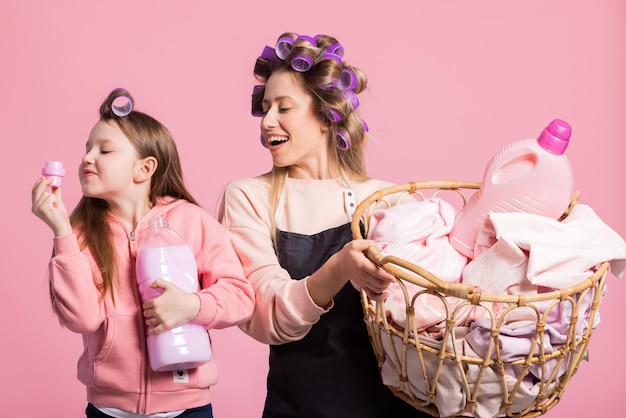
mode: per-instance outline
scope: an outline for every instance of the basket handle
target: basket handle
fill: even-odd
[[[425,269],[412,263],[397,257],[390,255],[382,255],[374,245],[368,247],[365,253],[368,259],[377,265],[395,276],[413,283],[426,289],[443,293],[447,295],[465,299],[471,299],[476,292],[475,286],[461,283],[444,281]],[[403,267],[402,269],[395,266]]]

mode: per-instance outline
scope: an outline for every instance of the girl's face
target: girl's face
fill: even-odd
[[[289,167],[289,176],[296,178],[323,178],[327,176],[327,142],[328,126],[315,114],[313,106],[313,99],[303,86],[303,82],[295,72],[280,70],[273,73],[267,81],[262,105],[264,113],[261,123],[261,134],[272,155],[274,165],[280,167]]]
[[[122,197],[132,197],[132,194],[137,192],[134,180],[136,173],[141,165],[141,161],[137,152],[129,140],[120,129],[115,122],[98,121],[91,131],[86,146],[86,153],[79,168],[79,176],[83,195],[87,197],[100,198],[110,202]]]

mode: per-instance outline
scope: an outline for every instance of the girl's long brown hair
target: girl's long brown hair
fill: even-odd
[[[170,196],[179,199],[184,199],[194,204],[198,204],[184,184],[182,169],[178,152],[171,134],[165,126],[147,114],[134,110],[125,116],[119,117],[112,112],[112,103],[117,97],[124,96],[133,100],[129,92],[123,89],[116,89],[111,92],[101,105],[99,114],[101,120],[118,126],[137,151],[140,158],[155,157],[157,161],[157,168],[151,179],[149,199],[153,206],[156,205],[158,197]],[[83,196],[71,214],[70,219],[72,225],[77,232],[81,249],[88,248],[97,264],[101,275],[100,282],[96,284],[100,287],[103,297],[109,294],[114,302],[113,284],[116,273],[116,249],[112,242],[109,224],[104,220],[110,211],[107,202],[101,199]]]

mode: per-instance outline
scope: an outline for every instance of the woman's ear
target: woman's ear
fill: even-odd
[[[137,166],[134,177],[134,182],[140,183],[150,179],[156,170],[158,165],[158,163],[155,157],[149,156],[138,161]]]

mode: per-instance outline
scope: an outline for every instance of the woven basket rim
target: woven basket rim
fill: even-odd
[[[461,283],[444,281],[429,271],[417,265],[397,257],[389,255],[382,255],[375,246],[370,246],[365,253],[367,257],[379,267],[397,277],[430,290],[467,300],[474,304],[485,302],[515,303],[521,306],[531,302],[551,300],[565,300],[570,296],[589,288],[603,277],[608,270],[609,262],[604,262],[599,265],[594,273],[577,283],[566,288],[535,294],[495,294],[482,292],[473,285]],[[399,193],[412,194],[419,190],[429,189],[458,191],[465,201],[465,196],[462,192],[463,189],[476,190],[480,188],[481,182],[450,180],[436,181],[416,181],[399,184],[379,190],[366,198],[356,208],[351,225],[352,234],[354,239],[365,239],[361,233],[361,222],[364,218],[367,209],[380,202],[387,196]],[[577,203],[577,197],[574,197],[567,212]]]

